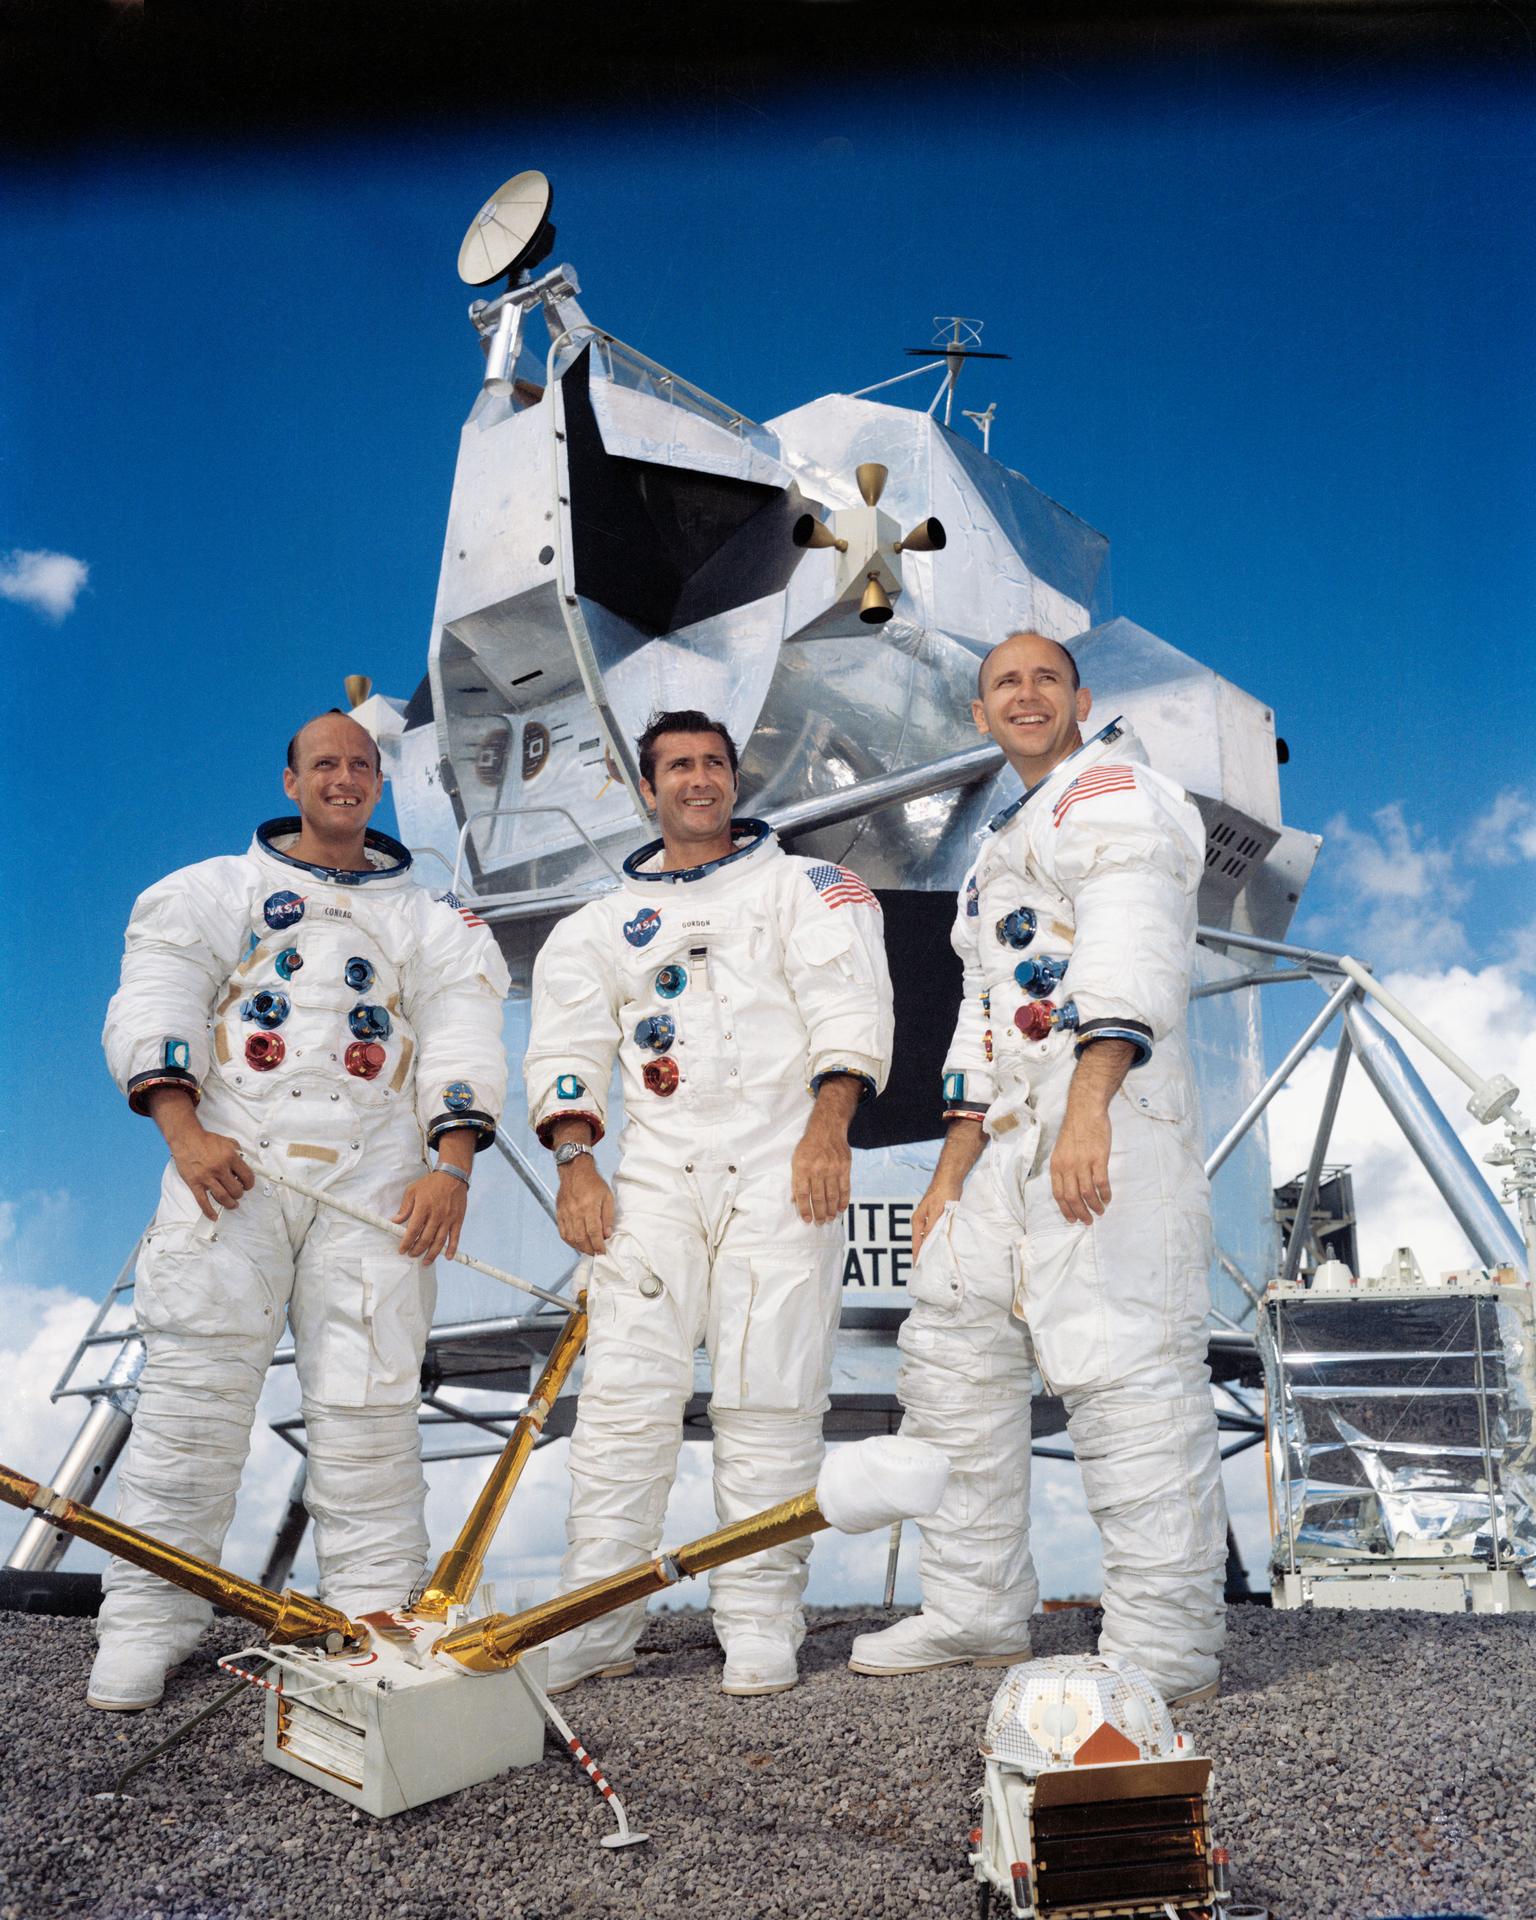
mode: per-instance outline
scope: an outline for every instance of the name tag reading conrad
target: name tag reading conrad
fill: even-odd
[[[900,1290],[904,1299],[911,1262],[911,1222],[914,1200],[853,1200],[846,1213],[846,1250],[843,1277],[844,1291],[862,1296]]]

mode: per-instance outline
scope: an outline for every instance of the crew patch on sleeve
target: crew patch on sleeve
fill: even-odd
[[[458,896],[449,889],[433,896],[435,902],[445,904],[458,913],[462,920],[471,927],[482,927],[486,925],[485,921],[463,904]]]
[[[1133,771],[1128,764],[1116,763],[1096,766],[1085,771],[1059,797],[1053,812],[1053,823],[1059,828],[1072,807],[1082,800],[1093,799],[1109,793],[1135,790],[1136,784]]]
[[[877,897],[858,876],[849,870],[833,864],[818,864],[807,869],[807,876],[830,910],[834,910],[846,905],[857,904],[868,905],[880,911]]]

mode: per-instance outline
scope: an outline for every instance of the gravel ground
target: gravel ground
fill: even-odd
[[[0,1613],[4,1692],[0,1761],[0,1920],[235,1920],[342,1915],[359,1920],[575,1920],[588,1916],[781,1916],[788,1920],[974,1914],[964,1839],[982,1770],[974,1749],[998,1675],[959,1668],[892,1683],[850,1675],[844,1665],[851,1635],[885,1616],[819,1609],[802,1657],[803,1684],[792,1693],[755,1700],[722,1697],[709,1622],[700,1612],[653,1616],[635,1677],[587,1684],[561,1702],[652,1844],[614,1854],[595,1845],[613,1822],[583,1776],[552,1746],[541,1763],[382,1823],[262,1763],[255,1689],[136,1779],[123,1801],[97,1801],[124,1766],[215,1696],[225,1682],[202,1654],[174,1676],[161,1710],[136,1717],[97,1714],[83,1703],[90,1622]],[[1496,1920],[1536,1916],[1536,1770],[1527,1704],[1536,1694],[1536,1619],[1288,1612],[1234,1608],[1223,1698],[1181,1718],[1199,1750],[1214,1757],[1213,1832],[1232,1849],[1235,1896],[1287,1920],[1371,1920],[1397,1914],[1473,1914]],[[1037,1620],[1037,1652],[1088,1651],[1097,1615],[1073,1610]],[[206,1645],[232,1652],[246,1636],[225,1623]]]

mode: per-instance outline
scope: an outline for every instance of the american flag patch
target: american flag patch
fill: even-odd
[[[1054,824],[1059,828],[1068,812],[1077,802],[1109,793],[1135,790],[1136,784],[1131,766],[1124,764],[1103,764],[1084,772],[1062,793],[1055,806],[1053,816]]]
[[[879,910],[879,903],[875,895],[857,875],[837,865],[823,864],[808,868],[808,877],[829,908],[833,910],[848,904],[864,904]]]
[[[451,891],[445,891],[433,897],[437,902],[448,906],[459,914],[466,924],[472,927],[483,927],[487,923],[470,909],[461,904],[458,896]]]

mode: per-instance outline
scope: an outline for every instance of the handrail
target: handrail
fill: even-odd
[[[552,813],[563,816],[617,883],[622,882],[622,875],[597,845],[584,827],[567,808],[552,803],[516,808],[481,809],[467,816],[460,830],[450,886],[450,890],[457,894],[470,830],[480,820]]]

